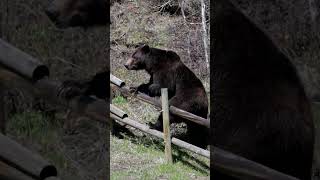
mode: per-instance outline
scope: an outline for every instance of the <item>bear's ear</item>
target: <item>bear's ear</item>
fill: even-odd
[[[136,48],[142,47],[142,46],[146,43],[140,42],[136,44],[135,47]]]
[[[143,51],[141,52],[148,53],[150,52],[150,50],[149,46],[145,44],[146,45],[143,45],[141,49]]]

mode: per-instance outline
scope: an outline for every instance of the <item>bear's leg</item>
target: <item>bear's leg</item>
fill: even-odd
[[[153,129],[157,130],[162,132],[163,130],[163,118],[162,113],[161,113],[158,118],[156,123],[152,124],[154,123],[149,123],[150,128]]]
[[[149,89],[148,87],[149,91],[149,96],[153,97],[157,96],[161,96],[161,86],[158,84],[150,84]]]
[[[148,87],[149,89],[149,84],[142,84],[137,87],[137,91],[141,92],[142,93],[149,94],[149,90]]]
[[[162,113],[161,113],[158,118],[156,123],[152,124],[153,123],[149,123],[150,128],[163,132],[163,117]],[[177,118],[176,119],[173,115],[169,114],[169,118],[170,124],[173,122],[175,122]]]
[[[209,129],[201,125],[191,122],[187,122],[187,141],[192,144],[198,147],[205,149],[207,149],[209,133]]]

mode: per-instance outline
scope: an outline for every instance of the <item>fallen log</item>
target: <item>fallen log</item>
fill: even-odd
[[[0,135],[0,161],[1,161],[31,177],[35,179],[44,179],[48,177],[55,176],[57,176],[57,169],[51,164],[38,155],[33,153],[16,142],[5,136],[1,134]]]

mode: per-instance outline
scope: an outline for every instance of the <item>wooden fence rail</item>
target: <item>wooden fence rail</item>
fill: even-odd
[[[298,180],[297,178],[293,177],[267,167],[255,162],[213,146],[210,146],[211,152],[211,160],[210,165],[212,168],[241,180],[271,180],[275,179],[280,180]],[[141,124],[136,121],[129,119],[127,115],[121,110],[110,104],[111,110],[111,118],[141,130],[142,131],[160,138],[163,138],[163,133],[149,128],[147,125]],[[201,117],[197,116],[193,114],[180,109],[170,105],[169,111],[171,113],[192,121],[210,128],[210,121]],[[142,93],[132,94],[127,87],[121,86],[117,86],[118,90],[125,96],[132,96],[138,99],[153,105],[157,107],[157,108],[161,108],[161,105],[159,101]],[[208,158],[210,158],[209,151],[202,149],[197,147],[175,138],[172,138],[172,143],[176,145]],[[118,84],[111,79],[110,80],[113,84],[117,85]]]
[[[0,67],[4,67],[13,72],[1,71],[0,76],[2,72],[9,75],[16,73],[23,77],[27,84],[29,85],[27,89],[33,91],[33,93],[47,100],[48,102],[69,108],[73,111],[81,115],[85,115],[93,119],[104,123],[110,125],[108,108],[109,110],[109,104],[103,100],[81,95],[80,96],[68,97],[60,93],[63,86],[62,82],[55,81],[48,79],[49,71],[47,68],[34,58],[0,39]],[[37,155],[31,153],[18,144],[12,141],[3,135],[0,135],[0,160],[6,164],[35,179],[47,179],[58,180],[54,177],[57,173],[53,165],[47,165],[46,161],[42,160],[42,158]],[[1,84],[8,86],[13,85],[15,80],[18,76],[12,75],[13,76],[1,77]],[[5,176],[9,174],[1,174]]]
[[[110,116],[111,118],[120,122],[128,125],[135,128],[140,130],[144,132],[162,139],[164,138],[164,134],[162,132],[152,129],[148,128],[150,127],[146,125],[138,122],[138,121],[128,118],[128,115],[124,115],[123,113],[118,113],[123,111],[111,104],[110,107],[112,107],[110,112]],[[208,151],[193,145],[180,140],[176,138],[172,138],[171,140],[173,144],[186,149],[190,151],[205,157],[209,158],[210,156],[210,152]]]
[[[188,150],[195,153],[211,159],[210,164],[211,167],[221,172],[237,178],[241,180],[298,180],[297,178],[290,176],[267,167],[242,157],[213,146],[210,147],[211,151],[211,155],[208,150],[206,150],[180,140],[176,138],[172,138],[172,143],[180,147]],[[111,110],[110,113],[110,117],[115,120],[128,125],[149,134],[157,137],[163,139],[164,136],[162,132],[152,129],[151,129],[146,125],[142,124],[135,120],[130,119],[127,114],[123,111],[110,103]]]
[[[12,167],[5,163],[1,161],[0,162],[0,179],[3,180],[35,180],[35,179],[25,174],[13,167]]]
[[[3,162],[25,174],[35,179],[44,179],[48,177],[55,176],[57,176],[57,170],[55,167],[38,155],[33,153],[16,142],[5,136],[1,134],[0,135],[0,160]]]
[[[126,96],[132,96],[140,100],[153,105],[160,109],[161,108],[161,104],[160,101],[145,94],[138,92],[135,94],[131,93],[129,89],[122,84],[122,86],[118,86],[117,84],[119,83],[116,81],[114,83],[114,78],[110,78],[110,82],[116,85],[116,86],[121,93]],[[181,117],[188,120],[192,121],[196,123],[204,126],[208,128],[210,128],[210,122],[209,120],[193,114],[176,107],[172,106],[170,106],[169,109],[170,113]],[[114,77],[116,76],[111,75]],[[123,82],[122,80],[119,81]],[[115,78],[118,79],[120,78]]]
[[[46,66],[39,62],[39,61],[28,54],[20,50],[8,43],[0,39],[0,60],[2,65],[3,65],[26,78],[33,80],[37,80],[41,79],[46,76],[49,76],[49,70]]]
[[[110,75],[110,82],[111,82],[119,87],[123,87],[125,84],[126,83],[122,81],[122,80],[111,74]]]
[[[26,54],[1,40],[0,45],[0,63],[18,73],[27,79],[32,80],[33,86],[41,96],[52,102],[68,107],[77,112],[82,112],[86,115],[96,120],[109,124],[108,115],[109,104],[104,101],[89,97],[76,97],[69,99],[59,96],[59,90],[62,83],[43,78],[49,74],[45,67]],[[297,178],[292,177],[241,157],[212,146],[211,149],[211,163],[212,168],[219,170],[239,179],[248,180],[252,179],[265,180],[275,179],[280,180],[297,180]],[[6,147],[10,146],[15,147],[18,151],[10,151],[10,148],[0,148],[0,160],[21,171],[39,179],[55,179],[54,174],[53,166],[46,166],[45,161],[41,161],[35,154],[29,155],[19,156],[17,152],[23,154],[27,153],[17,143],[13,143],[1,134],[0,139],[1,147]],[[111,118],[141,130],[142,131],[163,139],[163,133],[152,129],[145,125],[132,120],[126,116],[122,110],[117,111],[115,106],[111,106]],[[209,120],[192,114],[172,106],[168,109],[172,113],[210,128],[210,124]],[[172,138],[172,143],[208,158],[210,157],[210,152],[180,140],[176,138]],[[124,82],[114,76],[110,76],[111,81],[118,86],[121,92],[130,96],[132,95],[127,88],[124,87]],[[160,103],[154,99],[139,92],[135,97],[141,100],[154,105],[160,108]],[[40,70],[36,68],[40,66]]]
[[[35,94],[47,100],[48,102],[69,108],[75,112],[81,113],[95,120],[100,121],[106,123],[110,123],[107,118],[109,114],[105,110],[109,108],[109,104],[103,100],[87,96],[78,96],[69,98],[61,94],[62,83],[58,81],[51,80],[48,78],[49,74],[49,70],[46,66],[41,64],[38,60],[0,39],[0,65],[6,67],[16,73],[20,75],[29,83]],[[10,78],[5,81],[13,81]],[[6,83],[10,85],[10,82]]]

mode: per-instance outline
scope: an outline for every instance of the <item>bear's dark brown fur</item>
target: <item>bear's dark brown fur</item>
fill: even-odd
[[[105,25],[110,23],[110,11],[109,13],[110,6],[110,2],[107,0],[53,0],[53,2],[47,7],[45,11],[48,16],[58,27],[62,28],[73,27],[78,26],[87,27],[95,25]]]
[[[147,94],[150,96],[161,96],[161,88],[168,88],[169,100],[169,105],[172,105],[207,119],[208,107],[208,99],[204,88],[201,82],[189,68],[182,63],[179,57],[175,52],[152,48],[147,45],[140,45],[125,64],[127,69],[132,70],[145,70],[151,75],[149,83],[138,86],[136,90]],[[187,141],[200,147],[206,147],[209,133],[207,128],[187,120],[178,117],[171,114],[170,119],[171,123],[185,122],[187,125]],[[157,122],[152,128],[162,131],[162,115],[160,115]]]
[[[64,97],[68,99],[68,98],[72,98],[76,96],[94,96],[97,98],[107,100],[107,102],[109,102],[110,90],[109,86],[107,82],[109,81],[109,76],[110,72],[108,70],[104,70],[97,73],[92,77],[90,79],[82,80],[67,80],[62,83],[61,89],[61,93],[64,93]]]
[[[0,96],[1,94],[0,99],[0,131],[2,134],[6,134],[6,120],[5,107],[5,103],[3,95],[4,94],[3,89],[4,89],[0,84]]]
[[[294,67],[290,61],[274,44],[269,37],[231,4],[225,0],[216,0],[214,7],[215,17],[212,25],[214,37],[212,66],[211,91],[212,96],[211,139],[210,144],[257,162],[284,173],[306,180],[310,179],[313,154],[314,136],[314,128],[309,101]],[[211,169],[211,176],[216,179],[223,180],[235,179]]]

